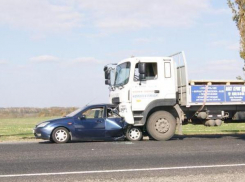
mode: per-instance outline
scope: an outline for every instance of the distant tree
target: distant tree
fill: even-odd
[[[231,9],[232,9],[233,17],[233,21],[235,21],[237,27],[240,32],[240,56],[245,62],[245,0],[228,0],[228,4]],[[243,69],[245,72],[245,67]]]

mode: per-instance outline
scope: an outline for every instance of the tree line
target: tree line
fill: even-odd
[[[0,108],[0,119],[3,118],[9,118],[34,117],[45,117],[60,116],[64,116],[72,112],[78,108],[74,107],[59,107],[41,108],[23,107],[12,107],[10,108]]]

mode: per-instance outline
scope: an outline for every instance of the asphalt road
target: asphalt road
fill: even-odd
[[[152,141],[128,142],[123,141],[117,142],[83,142],[63,144],[52,144],[48,142],[16,143],[4,143],[0,144],[0,181],[97,181],[192,181],[244,181],[245,177],[245,135],[228,136],[226,135],[221,135],[212,137],[202,136],[176,137],[172,140],[166,142]]]

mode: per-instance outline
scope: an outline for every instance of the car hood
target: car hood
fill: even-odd
[[[60,118],[57,118],[49,120],[44,121],[37,124],[36,126],[40,125],[42,123],[47,122],[51,123],[62,122],[67,121],[72,119],[72,117],[64,117]]]

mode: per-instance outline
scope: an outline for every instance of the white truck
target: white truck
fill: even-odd
[[[221,125],[223,120],[233,117],[239,111],[245,111],[245,82],[242,80],[201,80],[203,81],[194,80],[188,81],[187,66],[184,52],[180,52],[167,57],[132,57],[121,61],[114,65],[107,65],[104,67],[105,77],[105,84],[109,85],[110,95],[109,93],[110,103],[117,105],[120,116],[124,118],[128,124],[132,126],[128,133],[130,140],[141,140],[143,131],[156,140],[169,140],[175,133],[177,127],[180,134],[182,133],[182,123],[188,121],[194,122],[198,121],[208,126],[217,126]]]

